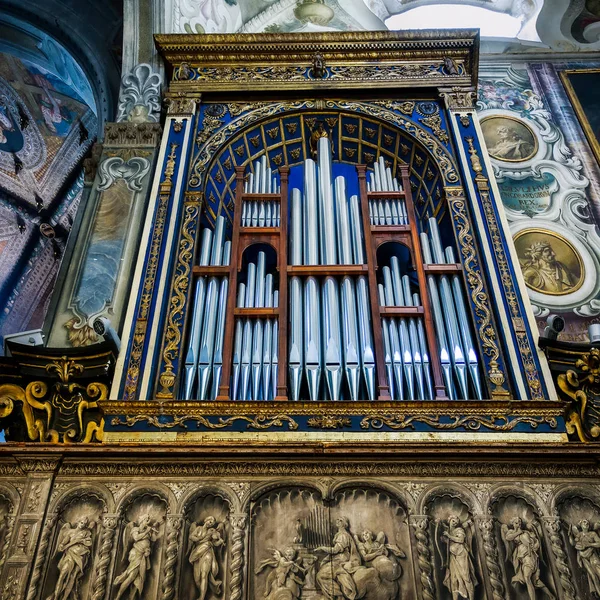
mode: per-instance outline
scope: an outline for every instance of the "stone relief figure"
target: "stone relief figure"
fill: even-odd
[[[58,564],[59,577],[54,592],[46,600],[79,600],[79,586],[87,567],[93,541],[92,531],[96,524],[85,515],[74,524],[67,522],[62,526],[58,538],[55,555],[62,554]]]
[[[572,525],[569,529],[569,540],[577,552],[577,556],[578,564],[584,569],[587,576],[589,588],[592,594],[600,597],[600,537],[596,531],[600,524],[596,524],[590,531],[590,522],[586,519],[579,521],[578,526]]]
[[[443,584],[450,592],[453,600],[465,599],[474,600],[477,581],[473,560],[474,558],[472,545],[473,535],[473,525],[471,520],[462,521],[456,516],[451,516],[446,523],[438,521],[436,525],[436,544],[445,573]],[[446,546],[445,556],[440,548],[438,541]],[[444,529],[440,535],[439,530],[440,523]]]
[[[119,587],[114,600],[119,600],[128,591],[128,600],[134,600],[142,596],[147,573],[151,567],[151,557],[152,546],[159,536],[159,522],[153,521],[149,513],[144,513],[137,523],[131,521],[125,528],[123,534],[123,560],[127,554],[128,563],[124,570],[115,580],[113,585]]]
[[[215,550],[223,546],[225,542],[224,524],[217,521],[215,517],[207,516],[203,523],[193,524],[190,529],[189,540],[191,548],[189,555],[189,561],[193,567],[194,581],[199,593],[197,600],[205,600],[209,587],[215,595],[220,595],[222,580],[218,579],[219,571],[219,564]]]
[[[281,551],[273,548],[271,557],[260,562],[256,571],[257,575],[267,568],[271,568],[272,570],[267,577],[263,597],[268,600],[298,600],[301,596],[304,578],[305,569],[298,558],[298,553],[296,549],[292,547],[288,547]]]
[[[345,517],[339,517],[335,522],[337,530],[333,538],[333,545],[316,547],[315,552],[323,552],[328,555],[320,563],[316,578],[317,585],[324,597],[329,600],[338,600],[342,599],[353,600],[361,598],[368,600],[392,600],[397,597],[398,589],[397,580],[402,576],[402,568],[396,559],[405,557],[404,552],[395,545],[386,543],[385,535],[382,531],[376,538],[371,530],[364,530],[360,537],[351,534],[349,520]]]
[[[539,523],[534,520],[528,523],[519,517],[513,517],[508,524],[502,524],[501,535],[505,545],[506,555],[510,556],[515,574],[510,581],[515,588],[519,584],[525,586],[530,600],[536,600],[536,589],[541,590],[547,598],[555,600],[555,596],[541,580],[540,571],[541,533]]]

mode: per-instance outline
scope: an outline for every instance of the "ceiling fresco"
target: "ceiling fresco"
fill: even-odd
[[[342,30],[378,30],[407,28],[408,19],[399,18],[413,11],[438,5],[457,6],[488,11],[487,19],[494,21],[494,15],[502,14],[517,22],[518,28],[503,37],[500,32],[497,38],[483,38],[482,53],[502,53],[559,51],[572,52],[600,50],[600,0],[292,0],[168,0],[163,3],[164,19],[160,25],[160,30],[170,33],[292,32]]]
[[[0,311],[0,336],[41,327],[70,229],[74,221],[82,190],[81,162],[94,140],[98,129],[98,108],[92,86],[81,68],[66,49],[46,34],[4,15],[0,19]]]

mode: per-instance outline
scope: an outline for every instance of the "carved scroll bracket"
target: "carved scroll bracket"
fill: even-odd
[[[466,111],[473,110],[474,106],[474,101],[476,97],[476,92],[474,87],[453,87],[449,88],[439,88],[438,92],[448,110],[455,111]]]

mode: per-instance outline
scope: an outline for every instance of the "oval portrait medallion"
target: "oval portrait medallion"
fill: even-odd
[[[583,262],[581,256],[572,243],[558,233],[542,229],[528,229],[520,232],[514,237],[514,241],[519,261],[526,284],[530,289],[543,294],[554,295],[565,295],[573,293],[580,288],[584,281],[585,273]]]
[[[533,129],[524,122],[515,118],[503,115],[492,115],[481,120],[481,127],[489,154],[493,158],[501,161],[516,162],[521,162],[531,159],[538,152],[538,143]]]

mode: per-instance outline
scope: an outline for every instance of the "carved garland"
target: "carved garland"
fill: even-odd
[[[445,188],[448,203],[458,234],[458,240],[467,282],[477,318],[476,326],[484,354],[489,357],[488,379],[490,383],[490,391],[492,399],[508,399],[511,395],[504,386],[506,379],[505,375],[500,368],[500,350],[497,343],[497,335],[493,325],[488,294],[484,290],[483,280],[470,227],[470,221],[467,215],[463,188]]]

